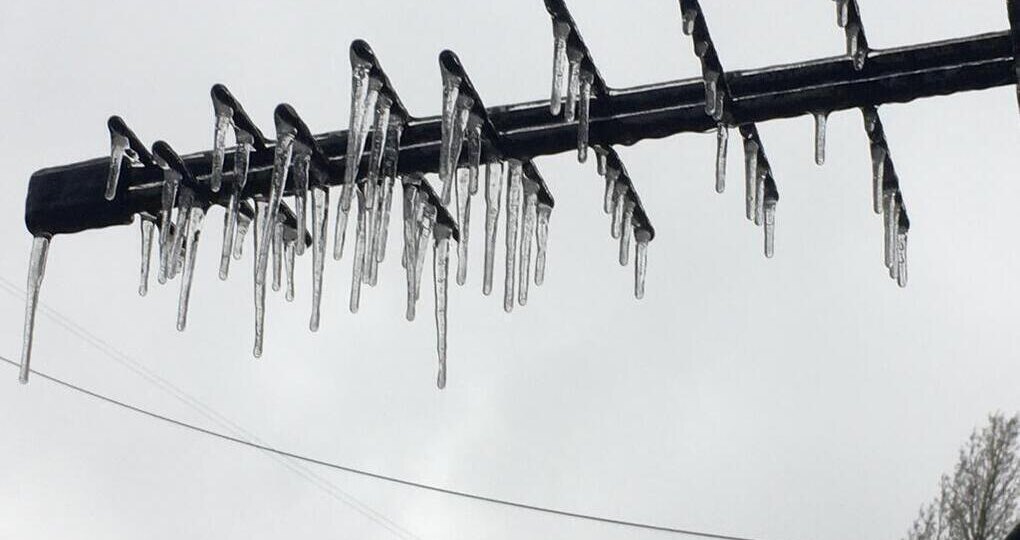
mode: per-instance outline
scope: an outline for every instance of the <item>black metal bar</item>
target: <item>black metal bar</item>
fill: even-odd
[[[731,91],[733,124],[738,124],[798,116],[821,110],[834,111],[983,89],[1017,83],[1013,35],[1009,31],[868,53],[866,65],[858,72],[849,58],[839,57],[763,69],[726,73],[726,82]],[[112,201],[104,200],[104,191],[110,159],[102,158],[39,171],[31,177],[26,204],[26,226],[33,235],[65,234],[131,222],[133,214],[159,210],[161,174],[155,167],[125,167],[121,174],[125,189]],[[700,132],[715,128],[717,122],[705,114],[703,81],[699,78],[610,91],[605,98],[596,96],[592,102],[591,144],[629,145],[644,139],[661,138],[684,132]],[[549,115],[547,100],[488,109],[488,115],[499,134],[508,158],[526,159],[573,150],[576,144],[576,124]],[[439,169],[440,119],[432,117],[409,121],[401,145],[399,167],[401,172],[434,172]],[[272,147],[253,153],[251,171],[244,196],[267,192],[273,157]],[[332,165],[339,165],[346,151],[346,130],[314,136],[317,143]],[[184,156],[186,165],[201,182],[211,173],[211,151]],[[328,179],[331,186],[342,183],[342,175]],[[226,202],[226,190],[220,190],[218,204]],[[232,174],[224,173],[224,182],[233,182]],[[229,155],[226,169],[230,172],[233,158]]]

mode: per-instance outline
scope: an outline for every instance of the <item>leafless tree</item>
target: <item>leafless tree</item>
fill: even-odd
[[[907,540],[1003,540],[1020,521],[1020,443],[1020,416],[1008,418],[1000,413],[990,415],[988,426],[974,432],[961,452],[952,476],[943,475],[940,482],[940,492],[931,503],[923,507],[907,536]]]

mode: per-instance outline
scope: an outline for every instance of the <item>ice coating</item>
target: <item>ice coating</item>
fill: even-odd
[[[837,19],[837,23],[840,28],[845,28],[848,22],[849,13],[848,12],[849,4],[849,0],[835,0],[836,5]]]
[[[257,255],[257,274],[262,274],[263,280],[268,267],[274,229],[278,221],[279,211],[292,154],[294,141],[294,134],[287,129],[278,134],[278,139],[275,151],[269,198],[266,208],[266,217],[261,226]]]
[[[352,83],[350,117],[345,164],[345,186],[353,186],[358,177],[358,170],[368,133],[372,126],[376,103],[383,83],[370,75],[372,64],[359,60],[354,60],[352,67]],[[352,189],[346,189],[340,202],[344,205],[345,211],[349,209],[353,193]]]
[[[22,350],[19,379],[22,384],[27,384],[31,370],[30,365],[34,334],[34,326],[40,290],[44,275],[50,242],[50,237],[42,236],[35,236],[32,244],[26,290],[26,298]]]
[[[636,239],[635,258],[635,297],[639,300],[643,299],[645,291],[645,284],[647,272],[647,251],[651,239],[651,235],[647,230],[640,229],[635,232]]]
[[[883,188],[885,173],[885,164],[887,157],[887,151],[883,145],[873,143],[870,147],[872,162],[872,188],[874,212],[881,215],[883,211]]]
[[[746,216],[748,220],[754,220],[755,210],[757,206],[757,187],[758,165],[758,156],[759,146],[756,141],[751,138],[745,138],[744,143],[745,173],[745,190]]]
[[[240,260],[243,255],[243,248],[244,240],[252,223],[252,219],[242,214],[239,213],[236,236],[234,240],[233,251],[233,259]]]
[[[257,256],[254,260],[254,291],[256,324],[255,329],[255,341],[253,349],[253,355],[256,359],[261,357],[263,349],[265,313],[266,285],[266,267],[259,267],[259,260]],[[254,222],[253,245],[255,253],[259,253],[268,242],[269,229],[265,226],[269,223],[269,203],[259,199],[256,203],[256,216]]]
[[[897,260],[896,258],[897,268],[897,279],[898,285],[902,288],[906,288],[908,280],[907,259],[907,244],[908,240],[907,233],[901,232],[897,234],[896,246]]]
[[[537,248],[535,268],[535,284],[540,286],[544,283],[548,243],[549,225],[552,211],[552,207],[540,202],[537,208],[537,223],[536,234]]]
[[[384,260],[387,247],[389,226],[391,218],[391,214],[394,186],[396,179],[394,176],[387,176],[384,182],[383,188],[382,205],[382,212],[380,220],[380,226],[378,230],[378,235],[376,255],[376,262],[378,263]]]
[[[466,283],[468,264],[468,254],[471,200],[470,187],[470,172],[462,168],[457,170],[456,197],[458,223],[460,227],[460,237],[458,243],[458,259],[456,280],[458,284],[462,286]]]
[[[295,244],[303,244],[303,242],[292,240],[288,240],[284,242],[284,256],[285,278],[286,285],[285,294],[285,300],[291,303],[294,299],[295,295],[294,275],[296,252]]]
[[[312,203],[312,248],[313,252],[312,275],[312,311],[309,326],[310,330],[314,332],[318,330],[320,322],[320,312],[322,293],[324,265],[326,254],[329,196],[328,188],[321,186],[316,186],[311,189]]]
[[[181,178],[180,174],[167,167],[165,163],[159,163],[163,169],[163,185],[161,191],[160,223],[159,228],[160,266],[158,276],[159,283],[165,283],[170,272],[169,263],[173,260],[170,256],[170,249],[172,240],[170,237],[172,212],[176,203],[178,188]]]
[[[342,257],[345,245],[345,239],[348,219],[350,208],[344,209],[342,201],[337,205],[337,216],[334,233],[334,240],[333,259],[339,261]],[[343,198],[348,187],[347,185],[344,185],[341,194],[341,199]]]
[[[769,199],[764,203],[764,253],[767,258],[771,258],[774,256],[775,242],[775,226],[777,201]]]
[[[721,78],[721,74],[716,70],[705,70],[704,81],[706,95],[705,102],[705,113],[716,120],[721,120],[723,111],[721,106],[722,96],[719,86],[719,82]]]
[[[470,114],[470,110],[474,104],[474,100],[461,94],[456,103],[451,126],[448,133],[449,141],[441,145],[441,167],[440,177],[442,184],[442,201],[444,205],[449,204],[455,181],[456,172],[460,159]],[[443,149],[448,150],[444,157],[442,153]],[[445,177],[443,167],[445,162]]]
[[[449,243],[451,236],[451,229],[444,225],[436,225],[435,230],[434,259],[433,272],[434,279],[435,311],[437,335],[438,368],[437,385],[439,389],[445,388],[447,377],[447,321],[449,249]]]
[[[416,213],[420,211],[421,205],[418,200],[418,188],[410,178],[402,182],[403,203],[402,207],[403,223],[403,249],[401,261],[405,269],[407,285],[407,299],[405,313],[407,320],[414,320],[415,294],[415,274],[417,254],[417,242],[419,217]]]
[[[550,103],[550,113],[555,116],[560,114],[562,107],[562,103],[564,96],[564,81],[568,63],[567,52],[567,40],[570,34],[570,26],[567,22],[553,21],[554,46],[553,59],[552,88]]]
[[[486,165],[486,186],[485,193],[486,207],[485,238],[485,251],[483,289],[483,294],[490,295],[492,290],[495,259],[495,249],[498,220],[501,208],[500,203],[504,179],[504,162],[491,162]]]
[[[569,122],[575,121],[576,117],[578,100],[580,92],[580,77],[581,63],[584,57],[584,53],[582,50],[568,46],[567,50],[568,62],[568,77],[566,101],[566,106],[564,116],[565,120]]]
[[[383,156],[387,149],[387,134],[390,124],[390,114],[393,101],[388,95],[381,93],[376,103],[375,121],[372,131],[373,138],[369,161],[369,172],[364,185],[366,200],[366,255],[364,259],[363,281],[371,285],[375,285],[377,229],[379,222]]]
[[[228,107],[217,107],[215,122],[212,161],[212,170],[210,180],[210,189],[214,192],[218,192],[221,188],[225,154],[226,150],[226,141],[228,132],[233,128],[233,110]]]
[[[351,313],[357,313],[360,306],[360,295],[363,278],[365,253],[366,248],[367,206],[366,196],[361,188],[356,191],[357,199],[357,221],[355,247],[353,264],[352,281],[349,306]]]
[[[419,203],[421,210],[421,217],[417,227],[417,238],[414,250],[413,261],[409,261],[409,266],[413,266],[409,278],[413,280],[409,289],[406,316],[407,320],[413,321],[415,317],[415,307],[420,294],[420,282],[424,267],[424,261],[428,245],[431,239],[436,217],[436,208],[425,200]]]
[[[582,69],[580,74],[579,107],[578,142],[577,146],[578,156],[578,160],[581,164],[587,161],[589,137],[590,125],[590,106],[592,87],[594,80],[594,74],[586,69]]]
[[[619,262],[621,266],[625,266],[629,263],[629,259],[633,222],[633,216],[636,205],[634,201],[629,198],[624,203],[625,208],[623,214],[623,220],[621,230],[619,250]]]
[[[109,174],[104,195],[106,200],[111,201],[115,198],[123,159],[125,157],[130,145],[129,141],[127,137],[118,133],[111,133],[111,153]]]
[[[184,252],[190,215],[190,208],[193,203],[193,195],[189,189],[182,190],[181,201],[177,214],[177,218],[175,232],[172,243],[169,250],[166,254],[166,259],[167,277],[171,279],[175,278],[181,267],[181,256]]]
[[[225,216],[223,244],[221,253],[220,278],[224,280],[228,277],[231,251],[234,259],[240,259],[243,243],[243,239],[251,219],[239,217],[240,197],[246,183],[249,169],[249,158],[254,146],[242,137],[238,142],[234,155],[234,169],[235,181],[228,203]]]
[[[284,240],[283,241],[284,227],[282,217],[279,217],[272,233],[272,256],[273,260],[272,273],[272,291],[281,291],[282,276]]]
[[[504,309],[507,313],[512,312],[514,304],[514,293],[515,285],[516,257],[518,245],[518,231],[520,219],[523,190],[523,177],[522,163],[518,160],[510,160],[509,165],[508,184],[506,202],[506,257],[505,274]]]
[[[293,156],[292,165],[292,175],[294,187],[294,209],[298,231],[303,231],[307,230],[307,201],[309,185],[309,171],[311,158],[311,154],[306,148],[302,148],[301,151],[295,151]],[[295,249],[297,255],[303,255],[305,248],[304,242],[297,242]]]
[[[827,121],[829,114],[828,112],[817,112],[813,114],[815,122],[815,160],[817,165],[821,166],[825,164],[826,141]]]
[[[687,9],[682,11],[682,26],[683,32],[687,35],[691,35],[694,30],[696,21],[698,17],[698,11],[693,9]]]
[[[716,173],[716,192],[722,194],[725,190],[726,168],[727,163],[728,143],[728,128],[725,124],[721,123],[717,127],[717,150]]]
[[[524,181],[524,205],[523,209],[520,245],[519,280],[518,289],[518,303],[522,306],[526,305],[528,300],[530,282],[532,278],[531,273],[531,253],[535,234],[537,215],[537,200],[538,184],[527,177]]]
[[[206,211],[200,206],[192,205],[188,211],[188,223],[186,232],[185,255],[178,306],[177,323],[177,331],[185,331],[195,264],[203,219]]]
[[[483,119],[475,114],[471,114],[467,125],[466,140],[468,155],[468,168],[470,176],[470,187],[469,192],[472,196],[476,194],[478,190],[482,147],[482,131]],[[466,224],[461,228],[467,229]]]
[[[611,228],[611,236],[615,239],[619,239],[622,233],[623,220],[625,207],[624,201],[629,191],[629,187],[625,182],[617,181],[614,188],[613,205],[613,216]]]
[[[153,239],[156,225],[155,220],[150,217],[142,216],[140,220],[141,242],[141,254],[140,281],[138,291],[140,296],[146,296],[148,290],[149,272]]]
[[[597,161],[597,173],[601,176],[606,176],[607,172],[608,158],[608,150],[599,146],[596,146],[595,149]]]

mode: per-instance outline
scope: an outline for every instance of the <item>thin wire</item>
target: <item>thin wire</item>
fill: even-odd
[[[30,371],[38,377],[69,389],[99,400],[170,424],[237,444],[308,463],[388,482],[457,497],[565,517],[633,528],[721,540],[756,540],[751,538],[698,531],[604,517],[550,508],[464,492],[368,471],[340,464],[325,461],[238,438],[156,413],[95,392],[35,370]],[[1,355],[0,360],[16,368],[19,364]]]

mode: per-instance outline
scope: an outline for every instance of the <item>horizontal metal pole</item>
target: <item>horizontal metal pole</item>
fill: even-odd
[[[890,103],[899,103],[921,98],[989,88],[1016,83],[1013,42],[1009,31],[960,39],[871,52],[863,71],[856,71],[846,56],[754,70],[729,72],[725,75],[733,96],[733,122],[737,124]],[[123,168],[121,180],[127,187],[111,202],[103,197],[109,164],[108,157],[38,171],[31,177],[26,204],[26,226],[33,235],[64,234],[129,223],[137,212],[155,212],[159,208],[161,174],[157,168]],[[684,132],[700,132],[715,128],[715,123],[705,112],[702,79],[691,79],[611,91],[591,103],[591,145],[630,145],[645,139],[661,138]],[[547,100],[492,108],[488,112],[509,157],[523,159],[575,150],[577,124],[550,115]],[[404,133],[399,158],[400,172],[436,172],[439,164],[440,122],[438,116],[411,120]],[[252,168],[244,195],[267,194],[274,150],[271,146],[252,155]],[[346,145],[347,131],[337,131],[315,136],[335,171],[341,171]],[[188,167],[200,181],[211,174],[212,152],[208,151],[183,157]],[[330,184],[342,183],[342,174],[332,174]],[[228,155],[225,169],[232,172],[232,155]],[[232,182],[231,174],[225,174],[224,183]],[[221,192],[225,204],[228,189]]]

